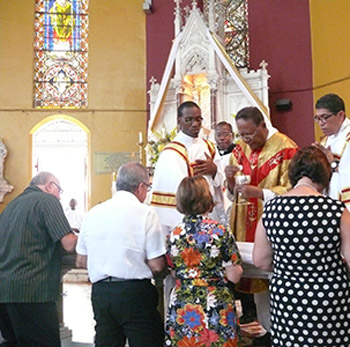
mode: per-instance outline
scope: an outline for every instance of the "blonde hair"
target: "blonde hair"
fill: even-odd
[[[181,182],[178,188],[176,195],[176,206],[178,211],[186,215],[191,215],[202,214],[211,211],[215,204],[214,204],[212,196],[209,189],[209,185],[206,179],[202,176],[197,176],[193,177],[185,177]]]

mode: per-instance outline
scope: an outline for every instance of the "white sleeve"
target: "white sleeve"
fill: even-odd
[[[277,194],[272,191],[268,189],[262,189],[263,195],[263,204],[267,202],[269,200],[275,197],[276,195]]]
[[[147,216],[145,228],[146,233],[145,250],[147,259],[153,259],[165,254],[165,235],[156,212],[153,208],[150,208],[150,211]]]
[[[82,227],[78,235],[78,238],[76,246],[76,252],[81,255],[87,255],[87,248],[86,248],[84,236],[85,236],[85,230],[84,223],[83,221]]]

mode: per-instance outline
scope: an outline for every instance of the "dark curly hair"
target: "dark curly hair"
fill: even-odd
[[[176,195],[176,206],[178,211],[186,215],[194,215],[206,213],[211,211],[214,206],[213,199],[209,189],[209,185],[207,181],[204,177],[199,175],[200,176],[189,177],[185,177],[181,182],[178,188]]]
[[[311,179],[315,183],[320,184],[324,189],[328,189],[328,188],[332,173],[332,170],[328,161],[324,153],[319,149],[313,146],[308,146],[299,150],[293,157],[290,163],[288,173],[289,179],[292,186],[295,186],[299,180],[303,177],[307,177]]]
[[[333,113],[333,114],[337,114],[340,110],[345,112],[345,106],[344,102],[342,98],[335,94],[330,93],[323,96],[319,99],[317,100],[316,105],[316,109],[326,109]]]

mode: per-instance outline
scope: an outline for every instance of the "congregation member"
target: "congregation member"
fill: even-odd
[[[325,154],[330,164],[333,171],[329,189],[329,196],[335,199],[338,199],[344,202],[350,212],[350,124],[350,120],[346,117],[344,100],[335,94],[328,94],[321,97],[316,103],[316,112],[314,119],[319,126],[324,136],[325,136],[320,143],[315,142],[314,145],[321,149]]]
[[[275,196],[286,193],[291,187],[288,177],[288,167],[291,159],[297,151],[297,146],[292,140],[272,126],[267,126],[263,116],[259,109],[255,107],[245,107],[238,112],[235,119],[240,139],[232,153],[230,163],[225,170],[227,188],[233,199],[233,203],[231,215],[232,229],[237,241],[248,242],[254,242],[256,226],[261,215],[264,203]],[[253,345],[270,346],[270,335],[268,280],[243,278],[235,288],[244,293],[254,293],[258,321],[265,329],[267,333],[261,337],[255,339]],[[248,175],[251,183],[243,185],[236,185],[236,179],[237,175]],[[239,199],[247,199],[247,204],[240,203]]]
[[[107,346],[125,346],[127,338],[129,347],[158,347],[163,346],[164,332],[161,316],[157,310],[158,298],[157,290],[151,281],[153,275],[162,271],[165,267],[165,237],[158,218],[154,208],[143,203],[150,188],[149,177],[147,169],[137,162],[129,162],[119,168],[117,178],[115,195],[110,199],[97,205],[88,212],[84,219],[76,250],[78,267],[87,267],[90,280],[93,284],[91,298],[96,324],[95,329],[96,333],[95,342],[96,347]]]
[[[31,181],[29,185],[22,193],[9,203],[0,215],[0,329],[5,341],[6,346],[48,346],[52,347],[61,346],[59,332],[59,323],[56,305],[60,297],[61,247],[70,252],[74,250],[77,238],[72,231],[59,201],[62,190],[58,179],[52,174],[48,172],[39,172]]]
[[[215,146],[212,142],[199,138],[199,134],[201,129],[203,120],[200,107],[195,103],[191,101],[186,101],[179,106],[177,114],[178,126],[179,132],[172,142],[165,147],[160,155],[156,165],[153,181],[153,190],[151,203],[155,208],[157,212],[164,231],[168,234],[182,219],[182,215],[176,209],[176,204],[175,195],[178,187],[181,181],[184,177],[191,177],[197,175],[205,175],[213,192],[215,187],[220,187],[224,176],[218,170],[218,159],[216,155]]]
[[[66,210],[65,213],[68,220],[70,224],[70,226],[78,232],[80,231],[82,222],[84,215],[82,211],[77,208],[78,204],[77,200],[73,198],[69,201],[69,206]]]
[[[271,315],[271,344],[275,347],[287,346],[338,347],[350,347],[350,214],[344,203],[321,194],[328,188],[332,173],[328,160],[322,151],[312,146],[300,150],[292,159],[289,169],[289,176],[293,189],[284,195],[276,197],[265,204],[262,218],[257,227],[253,255],[255,265],[265,271],[274,271],[270,283]]]
[[[208,214],[214,205],[207,180],[203,176],[185,177],[179,185],[176,196],[177,209],[184,217],[177,227],[173,229],[167,241],[167,259],[172,273],[176,279],[176,285],[172,291],[166,319],[166,333],[165,346],[241,346],[240,334],[234,299],[227,285],[226,277],[234,283],[238,282],[242,274],[241,260],[239,252],[232,233],[221,224],[208,218]]]
[[[235,145],[233,141],[234,136],[232,126],[231,124],[225,121],[222,121],[215,125],[215,130],[216,154],[218,159],[217,164],[219,165],[218,170],[223,173],[226,166],[229,165],[229,159]],[[229,212],[231,205],[231,201],[227,197],[225,193],[225,188],[223,184],[214,188],[214,198],[215,206],[213,210],[212,218],[217,220],[224,224],[227,224],[229,219]]]

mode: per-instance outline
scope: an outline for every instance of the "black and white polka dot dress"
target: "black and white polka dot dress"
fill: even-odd
[[[271,312],[271,336],[272,346],[279,347],[314,347],[319,346],[350,347],[350,277],[342,260],[340,252],[340,218],[345,207],[343,203],[324,196],[286,196],[274,198],[265,204],[263,217],[263,223],[272,246],[274,271],[270,284]]]

